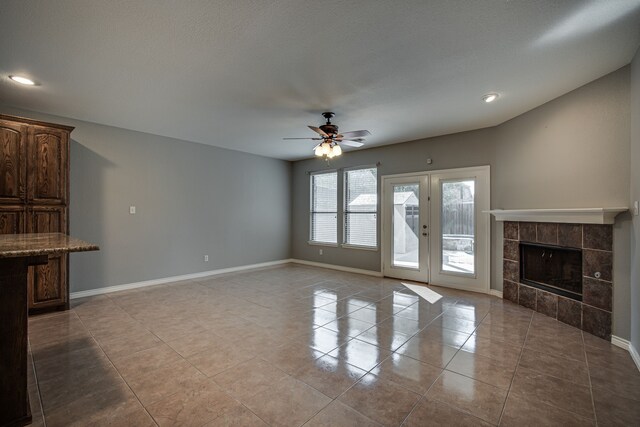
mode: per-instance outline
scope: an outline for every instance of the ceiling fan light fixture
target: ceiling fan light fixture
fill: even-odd
[[[483,96],[482,99],[485,103],[490,103],[498,99],[499,95],[500,94],[494,93],[488,93]]]
[[[331,123],[331,119],[335,114],[331,112],[326,112],[322,114],[327,123],[318,127],[310,125],[307,127],[317,134],[313,137],[303,138],[282,138],[286,140],[297,140],[302,139],[307,140],[320,141],[313,149],[314,155],[325,159],[326,160],[342,155],[343,151],[341,147],[338,143],[343,144],[349,147],[359,147],[363,146],[365,136],[372,135],[368,130],[360,130],[344,132],[339,132],[337,125]]]

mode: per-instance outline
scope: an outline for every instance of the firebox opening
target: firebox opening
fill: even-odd
[[[534,287],[582,302],[582,251],[577,249],[547,245],[533,244],[520,242],[520,282]]]

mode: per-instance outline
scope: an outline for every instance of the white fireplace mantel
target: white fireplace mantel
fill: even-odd
[[[510,210],[496,209],[483,212],[493,214],[497,221],[545,222],[560,223],[591,224],[613,224],[617,215],[628,210],[626,207],[616,207],[612,208],[582,208],[560,209],[524,209]]]

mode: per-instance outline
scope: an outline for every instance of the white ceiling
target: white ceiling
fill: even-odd
[[[280,138],[313,136],[305,126],[322,124],[321,111],[335,110],[341,130],[369,129],[372,133],[366,146],[382,145],[496,125],[629,63],[640,42],[640,0],[563,1],[507,0],[461,1],[387,0],[199,0],[56,0],[2,0],[0,11],[0,102],[13,106],[284,159],[310,157],[312,141],[284,141]],[[20,86],[6,79],[9,74],[29,75],[41,85],[32,88]],[[493,105],[481,102],[482,94],[495,91],[502,95]]]

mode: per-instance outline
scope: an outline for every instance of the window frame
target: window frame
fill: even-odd
[[[379,237],[380,201],[379,193],[380,189],[379,182],[379,169],[377,164],[372,164],[368,165],[361,165],[342,169],[343,190],[342,217],[343,220],[342,229],[343,234],[341,247],[345,248],[374,251],[378,251],[380,243]],[[360,245],[347,242],[347,217],[349,213],[355,213],[348,211],[348,179],[347,177],[349,172],[359,170],[364,170],[367,169],[374,169],[376,172],[376,204],[375,211],[365,212],[354,212],[357,213],[370,214],[372,213],[376,215],[375,237],[376,241],[376,245]]]
[[[332,169],[328,170],[324,170],[312,172],[309,173],[309,196],[310,194],[309,202],[309,227],[308,244],[310,245],[334,247],[338,247],[338,198],[338,183],[339,173],[338,169]],[[314,181],[313,177],[316,175],[322,175],[326,174],[336,174],[336,212],[318,212],[314,211]],[[328,242],[313,240],[313,215],[316,213],[335,213],[336,217],[336,242]]]

